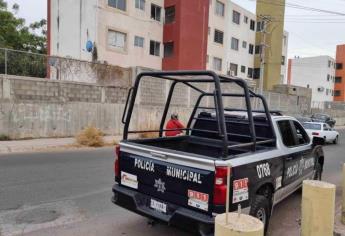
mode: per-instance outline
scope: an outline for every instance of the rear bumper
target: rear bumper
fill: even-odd
[[[214,217],[204,214],[182,207],[169,203],[165,202],[168,208],[167,213],[162,213],[150,208],[149,204],[152,198],[149,196],[115,184],[112,190],[114,194],[111,200],[115,204],[127,209],[138,214],[164,222],[170,225],[181,226],[186,226],[191,229],[198,229],[199,231],[204,229],[213,228],[214,224]]]

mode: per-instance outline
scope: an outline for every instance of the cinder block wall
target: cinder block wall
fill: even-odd
[[[26,77],[6,76],[0,75],[0,134],[4,134],[8,135],[13,139],[31,138],[52,137],[63,137],[74,136],[87,125],[93,125],[99,128],[107,134],[112,135],[116,135],[121,133],[122,128],[120,121],[126,97],[127,97],[128,87],[103,86],[95,84],[52,80]]]
[[[0,75],[0,134],[5,134],[14,139],[50,137],[62,137],[73,136],[87,125],[93,125],[110,135],[120,135],[123,128],[121,121],[122,115],[128,92],[129,86],[124,87],[118,86],[106,86],[95,84],[22,77]],[[164,81],[153,78],[143,78],[135,103],[132,122],[130,126],[132,130],[137,130],[157,128],[159,125],[164,105],[166,101],[171,83],[170,81]],[[265,96],[271,109],[280,110],[289,115],[304,114],[310,113],[310,103],[307,98],[294,95],[284,95],[277,93],[266,93]],[[179,113],[181,120],[186,123],[200,93],[184,86],[177,85],[172,99],[168,117],[172,111]],[[246,108],[243,99],[224,99],[225,107]],[[232,87],[225,84],[223,88],[224,92],[240,93],[239,87]],[[201,106],[214,106],[213,98],[209,97],[201,101]],[[193,84],[198,88],[208,91],[213,91],[213,86],[209,85]],[[253,101],[252,106],[260,109],[260,104]],[[142,70],[136,69],[132,74],[139,74]],[[134,78],[126,78],[130,81]]]

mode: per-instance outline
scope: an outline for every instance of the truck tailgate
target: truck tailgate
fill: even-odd
[[[211,205],[213,198],[214,171],[191,167],[193,165],[182,165],[169,162],[164,159],[160,160],[156,158],[145,157],[140,155],[121,151],[121,157],[119,163],[121,175],[121,185],[128,187],[151,197],[151,201],[148,206],[157,210],[165,212],[164,207],[171,203],[205,213],[212,213]]]

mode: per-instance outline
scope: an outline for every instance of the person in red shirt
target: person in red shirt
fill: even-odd
[[[176,136],[181,134],[184,132],[181,130],[171,130],[174,129],[183,129],[185,128],[183,124],[179,121],[178,116],[178,115],[173,113],[171,116],[171,118],[168,122],[166,126],[166,129],[172,131],[166,131],[165,134],[167,136]]]

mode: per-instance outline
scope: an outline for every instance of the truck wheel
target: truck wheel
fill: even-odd
[[[322,178],[322,167],[320,163],[317,163],[316,165],[316,169],[315,171],[313,180],[321,180]]]
[[[250,215],[255,217],[262,221],[264,225],[264,230],[265,234],[266,234],[270,217],[270,204],[268,199],[264,196],[260,195],[256,195],[255,198],[251,204],[250,213]]]

